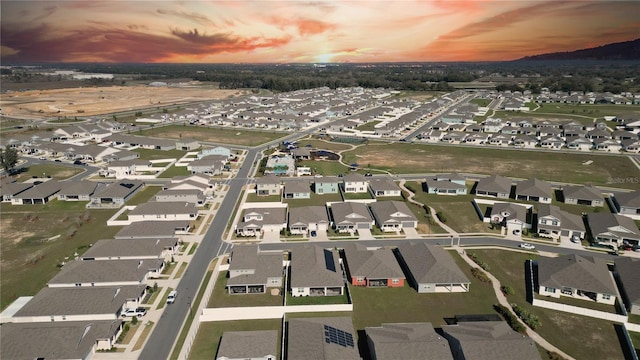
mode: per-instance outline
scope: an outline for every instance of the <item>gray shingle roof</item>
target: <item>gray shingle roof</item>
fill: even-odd
[[[198,211],[195,204],[182,201],[180,202],[149,202],[140,204],[128,213],[129,216],[134,215],[157,215],[176,214],[178,215],[197,214]]]
[[[339,287],[344,286],[344,282],[337,252],[314,245],[303,245],[305,246],[295,247],[291,252],[291,288],[297,288],[312,287],[316,286]]]
[[[13,198],[24,199],[42,199],[50,196],[56,193],[60,190],[62,186],[60,181],[55,180],[50,180],[29,188],[22,192],[13,196]]]
[[[136,191],[143,186],[144,186],[144,182],[137,180],[132,180],[126,179],[111,183],[92,196],[92,198],[124,198]]]
[[[98,284],[108,282],[142,282],[149,270],[156,270],[161,268],[163,260],[155,259],[146,259],[144,260],[117,260],[73,261],[63,266],[62,270],[47,283],[51,285],[58,284],[93,283]]]
[[[40,358],[47,359],[84,359],[88,357],[97,339],[112,338],[122,324],[121,320],[108,320],[106,321],[61,322],[39,323],[10,323],[2,325],[2,335],[0,339],[0,357],[4,359],[21,360],[31,360]]]
[[[293,318],[288,321],[288,341],[287,354],[289,359],[322,360],[334,360],[338,359],[343,360],[360,360],[357,345],[353,347],[349,346],[343,346],[333,343],[326,343],[325,336],[324,326],[327,325],[351,335],[354,341],[357,342],[357,335],[353,327],[351,317],[332,317],[330,318]]]
[[[277,330],[261,330],[259,331],[232,331],[224,332],[217,352],[216,359],[223,357],[231,359],[246,359],[261,358],[270,355],[276,358],[278,354],[278,349],[279,343]]]
[[[256,184],[260,184],[258,185],[265,184],[281,184],[281,179],[274,175],[269,175],[261,177],[260,177],[256,179]]]
[[[563,189],[563,195],[565,199],[569,199],[592,200],[602,200],[602,192],[596,188],[592,186],[564,186]]]
[[[575,230],[583,232],[585,231],[584,223],[581,216],[569,213],[560,209],[558,206],[546,204],[539,204],[538,207],[538,219],[544,217],[551,216],[559,220],[559,226],[556,228],[562,229]],[[549,227],[553,226],[549,224],[540,226]]]
[[[414,279],[420,284],[424,283],[447,284],[467,284],[471,282],[460,269],[449,254],[439,246],[429,245],[422,243],[413,243],[407,242],[397,246],[402,258],[406,264]]]
[[[517,183],[516,188],[516,195],[522,195],[538,197],[544,197],[551,198],[553,193],[552,189],[551,184],[543,180],[534,178],[532,179],[525,180]]]
[[[504,215],[508,214],[507,219],[517,219],[524,223],[527,223],[527,215],[528,211],[526,207],[521,205],[508,202],[497,202],[492,207],[491,216],[498,215]]]
[[[511,360],[516,359],[525,360],[537,360],[541,359],[535,342],[530,338],[513,331],[506,322],[500,321],[478,321],[474,322],[460,322],[456,325],[443,325],[442,329],[446,337],[450,337],[456,339],[459,343],[462,350],[463,358],[469,360]]]
[[[407,204],[401,201],[379,201],[374,203],[370,204],[371,211],[380,223],[385,223],[394,222],[398,223],[404,221],[418,221],[413,212],[408,208]]]
[[[359,244],[346,244],[344,249],[347,265],[351,276],[362,276],[371,279],[381,279],[400,278],[404,279],[404,274],[393,253],[390,249],[383,248],[375,250],[368,250],[363,246]]]
[[[632,219],[621,215],[609,213],[589,213],[587,216],[589,226],[594,237],[604,233],[609,233],[621,238],[631,238],[640,239],[640,231]]]
[[[310,184],[308,180],[287,180],[289,181],[285,181],[284,188],[284,193],[310,193],[311,191]]]
[[[636,208],[640,208],[640,190],[626,193],[616,194],[615,198],[618,204],[625,207]]]
[[[66,181],[61,183],[61,188],[57,195],[91,195],[105,184],[91,181],[81,180],[79,181]]]
[[[627,257],[622,257],[615,260],[615,269],[619,276],[625,292],[631,303],[637,306],[640,306],[640,259],[636,259]]]
[[[389,191],[400,190],[400,187],[391,179],[387,177],[383,177],[379,178],[374,178],[369,181],[369,185],[371,189],[374,193],[378,191]]]
[[[497,175],[493,175],[486,178],[483,178],[479,180],[476,188],[476,192],[480,191],[489,192],[504,193],[509,194],[511,190],[512,180],[508,178],[501,176]]]
[[[289,226],[296,224],[325,223],[328,224],[329,220],[326,207],[324,206],[308,206],[304,207],[298,207],[289,209]]]
[[[332,203],[331,209],[333,220],[335,224],[354,224],[358,223],[365,222],[371,223],[373,220],[367,208],[367,206],[361,203],[351,202],[345,202],[341,203]]]
[[[425,359],[425,358],[442,360],[453,359],[451,351],[447,340],[436,333],[431,323],[395,323],[391,324],[383,324],[379,327],[365,327],[365,331],[369,341],[369,347],[373,346],[370,353],[375,354],[377,360],[416,359]]]
[[[110,257],[114,258],[123,257],[160,257],[162,251],[166,248],[177,246],[178,242],[178,238],[143,238],[141,239],[104,239],[98,241],[81,256],[83,258],[99,258]]]
[[[128,299],[139,299],[145,290],[145,285],[132,285],[130,286],[80,287],[62,288],[53,287],[55,288],[45,287],[40,291],[23,307],[14,315],[17,317],[46,316],[71,315],[82,315],[115,314]]]
[[[568,287],[585,291],[614,295],[616,294],[615,286],[607,267],[607,263],[602,259],[589,256],[583,256],[572,254],[555,258],[541,257],[538,260],[538,281],[540,286],[545,286],[557,289],[564,287]]]
[[[185,220],[181,220],[179,221],[145,221],[135,222],[122,228],[115,236],[116,239],[137,238],[173,238],[176,234],[176,229],[181,228],[187,228],[189,225],[189,221]]]
[[[279,277],[283,276],[283,259],[282,254],[276,253],[258,253],[258,245],[238,245],[233,248],[232,257],[229,270],[254,270],[254,273],[248,273],[233,277],[228,279],[227,286],[240,285],[267,284],[268,278]]]

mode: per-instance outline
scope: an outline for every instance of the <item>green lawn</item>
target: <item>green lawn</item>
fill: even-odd
[[[228,271],[220,271],[213,293],[207,305],[208,308],[241,307],[266,306],[283,306],[283,296],[274,296],[270,294],[270,287],[267,293],[263,294],[241,294],[231,295],[227,293],[225,288],[226,284]]]
[[[390,171],[394,173],[435,173],[457,172],[500,175],[527,179],[536,177],[542,180],[584,184],[603,185],[610,183],[610,178],[640,178],[640,170],[625,156],[598,154],[589,154],[559,153],[532,150],[528,151],[513,149],[498,149],[474,147],[397,143],[386,143],[370,141],[368,145],[344,153],[346,163],[370,164],[374,168]],[[630,182],[616,185],[634,189],[640,189],[640,184]],[[588,165],[582,165],[588,161],[593,161]]]
[[[500,232],[497,230],[491,230],[488,224],[481,221],[472,204],[473,195],[460,195],[454,196],[427,194],[423,188],[423,183],[414,181],[405,183],[406,187],[415,193],[414,200],[433,207],[436,212],[442,212],[447,221],[444,223],[457,232],[467,233],[474,232]]]
[[[348,304],[348,299],[346,293],[341,296],[324,296],[292,297],[288,291],[286,295],[286,300],[287,306],[300,305],[316,305],[339,304]]]
[[[173,165],[163,172],[157,177],[162,178],[172,178],[176,176],[186,176],[191,175],[191,173],[187,168],[186,166],[182,166],[178,167],[178,166]]]
[[[345,200],[362,200],[373,199],[373,196],[368,192],[364,193],[343,193]]]
[[[287,203],[290,208],[296,207],[313,206],[325,206],[327,202],[341,202],[342,200],[340,194],[325,194],[319,195],[312,192],[309,199],[283,199],[282,202]]]
[[[481,107],[486,107],[490,104],[492,100],[491,99],[475,98],[473,99],[472,99],[468,102],[476,104]]]
[[[132,151],[140,154],[140,159],[148,160],[152,160],[167,159],[172,158],[179,159],[184,156],[188,152],[180,150],[164,150],[146,149],[139,148],[130,151]]]
[[[0,205],[2,235],[0,239],[2,258],[0,265],[1,279],[0,309],[4,309],[19,296],[35,295],[59,270],[57,265],[64,261],[72,261],[76,252],[80,255],[88,249],[89,245],[100,239],[112,238],[121,227],[107,227],[106,222],[115,212],[115,210],[85,210],[86,202],[68,202],[53,200],[43,205],[22,205],[14,206],[4,203]]]
[[[623,358],[622,350],[612,322],[587,317],[578,315],[534,307],[526,301],[524,277],[524,264],[527,259],[537,259],[538,255],[503,251],[505,250],[470,250],[478,255],[480,259],[491,267],[491,273],[499,279],[502,285],[508,285],[514,289],[515,294],[509,297],[509,301],[516,304],[538,316],[542,325],[536,331],[548,341],[576,359],[619,359]]]
[[[449,252],[460,268],[471,282],[470,291],[465,293],[418,294],[415,289],[407,285],[401,288],[367,288],[349,286],[354,304],[354,327],[358,330],[362,330],[367,326],[379,326],[383,323],[408,322],[431,322],[435,328],[446,324],[444,319],[463,314],[495,314],[493,307],[497,300],[490,284],[480,282],[471,275],[470,268],[455,252]]]
[[[281,196],[279,195],[259,196],[254,191],[250,193],[247,196],[246,202],[280,202],[281,200]]]
[[[84,169],[70,166],[55,165],[45,164],[39,164],[35,165],[32,165],[23,169],[20,173],[12,177],[21,182],[31,178],[34,176],[39,177],[46,177],[51,176],[51,178],[59,180],[63,180],[78,174],[84,171]]]
[[[374,131],[375,129],[375,125],[376,125],[382,122],[383,121],[371,121],[357,127],[356,126],[356,130],[363,131]]]
[[[630,337],[635,349],[636,353],[636,354],[640,355],[640,333],[638,332],[629,332]]]
[[[302,139],[298,142],[300,146],[305,147],[309,144],[314,148],[320,150],[325,150],[337,152],[339,151],[351,149],[351,146],[346,144],[316,139]]]
[[[342,164],[337,161],[325,160],[306,160],[304,161],[298,161],[296,166],[305,166],[311,168],[312,171],[317,174],[327,176],[334,176],[345,173],[349,172],[349,168]]]
[[[282,323],[282,319],[267,319],[265,320],[245,320],[235,321],[213,322],[201,322],[199,327],[198,332],[189,354],[189,359],[197,360],[204,359],[214,359],[218,349],[219,343],[224,332],[231,331],[278,330],[278,339],[282,338],[282,331],[281,327]],[[276,358],[280,358],[280,346],[278,346],[278,353]]]
[[[581,115],[602,119],[605,116],[627,114],[640,114],[640,105],[627,105],[605,104],[569,104],[551,103],[549,104],[539,104],[540,108],[536,112],[547,113]]]
[[[151,199],[159,192],[162,190],[162,186],[147,186],[149,185],[143,187],[143,189],[139,190],[135,195],[126,202],[126,205],[137,205],[148,202]]]
[[[136,135],[151,136],[165,138],[178,139],[182,137],[187,138],[192,138],[199,141],[211,141],[228,144],[236,145],[255,146],[269,142],[291,134],[287,132],[263,131],[252,131],[241,129],[235,129],[178,125],[169,125],[136,132]]]

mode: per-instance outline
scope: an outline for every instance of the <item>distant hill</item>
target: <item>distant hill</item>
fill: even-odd
[[[519,59],[517,61],[544,60],[640,60],[640,39],[635,40],[608,44],[597,47],[584,49],[568,52],[559,52],[530,56]]]

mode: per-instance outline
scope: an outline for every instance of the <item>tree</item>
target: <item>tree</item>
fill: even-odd
[[[16,149],[12,148],[8,145],[7,145],[4,151],[0,148],[0,164],[5,171],[5,172],[9,173],[17,163],[18,159],[18,152]]]

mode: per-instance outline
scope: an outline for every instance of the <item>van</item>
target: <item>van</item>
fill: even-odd
[[[171,304],[174,303],[177,296],[177,291],[173,290],[175,291],[171,291],[168,296],[166,302],[167,304]]]

